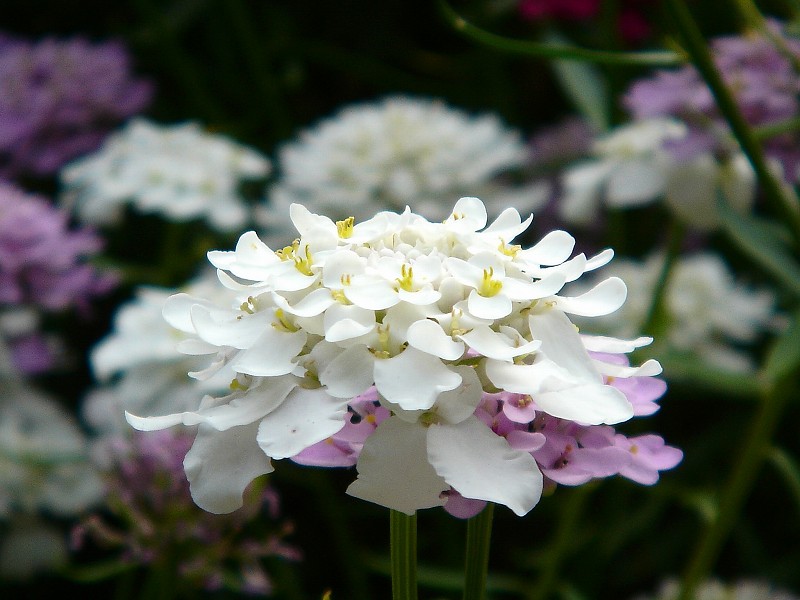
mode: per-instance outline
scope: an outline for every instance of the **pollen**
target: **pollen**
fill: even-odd
[[[492,267],[488,269],[483,269],[483,278],[477,291],[481,296],[488,297],[492,297],[498,294],[502,288],[502,281],[495,279],[493,279],[494,271]]]
[[[413,268],[404,264],[401,267],[401,277],[396,279],[397,283],[400,288],[408,292],[413,292]]]
[[[337,232],[340,238],[347,239],[351,237],[353,233],[354,225],[354,217],[351,216],[343,220],[336,222]]]

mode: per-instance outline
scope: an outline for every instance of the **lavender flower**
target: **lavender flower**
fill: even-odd
[[[35,43],[0,34],[0,177],[14,178],[24,174],[39,175],[52,175],[67,161],[98,147],[108,131],[122,121],[144,109],[152,98],[152,87],[149,82],[132,77],[129,56],[124,46],[117,42],[91,43],[82,37],[63,40],[47,38]]]
[[[49,370],[57,361],[60,343],[55,339],[40,332],[40,313],[71,309],[87,310],[91,298],[109,290],[117,279],[109,274],[101,274],[84,260],[99,250],[102,241],[90,228],[70,229],[66,213],[55,208],[43,197],[27,193],[12,184],[0,182],[0,337],[10,348],[16,368],[26,373],[37,373]]]
[[[183,470],[183,460],[192,443],[193,435],[166,430],[153,433],[107,438],[102,443],[110,459],[104,466],[107,485],[106,507],[110,517],[98,514],[88,517],[73,533],[73,546],[80,549],[89,538],[103,546],[119,549],[121,561],[139,565],[158,565],[178,557],[177,572],[183,585],[212,590],[224,587],[242,592],[263,595],[272,592],[272,585],[262,560],[270,556],[299,561],[300,552],[283,540],[292,530],[291,523],[281,521],[277,493],[269,487],[254,485],[248,489],[243,509],[223,517],[205,512],[194,505]],[[269,532],[261,531],[259,523],[269,522]]]
[[[724,36],[712,41],[716,64],[734,95],[748,123],[753,126],[774,124],[796,116],[800,113],[800,83],[792,63],[800,57],[800,40],[785,37],[782,25],[777,22],[771,22],[772,33],[781,38],[785,48],[778,48],[771,40],[760,34],[751,32],[738,36]],[[687,160],[708,152],[723,156],[735,151],[736,145],[710,91],[694,66],[685,66],[677,70],[659,71],[652,77],[640,80],[633,84],[624,99],[624,104],[636,119],[644,119],[669,116],[681,119],[689,126],[689,135],[670,144],[676,157]],[[769,139],[765,144],[768,156],[781,164],[788,181],[795,181],[800,163],[800,145],[797,133],[789,132]]]
[[[18,187],[0,182],[0,304],[25,304],[37,306],[47,311],[57,311],[74,307],[85,308],[90,298],[108,290],[113,281],[109,277],[100,275],[97,270],[85,262],[85,258],[97,252],[103,242],[90,228],[70,229],[67,214],[53,207],[44,197],[26,193]]]
[[[797,600],[797,596],[777,588],[767,581],[745,580],[726,585],[716,580],[709,580],[699,585],[694,597],[698,600]],[[679,596],[680,588],[676,581],[670,580],[663,583],[655,595],[638,596],[633,600],[676,600]]]

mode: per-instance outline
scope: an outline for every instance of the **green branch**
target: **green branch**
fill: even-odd
[[[596,50],[570,45],[540,43],[504,37],[484,30],[470,23],[456,12],[445,0],[438,0],[437,4],[444,19],[460,34],[478,43],[502,52],[544,58],[585,61],[622,66],[647,66],[665,67],[683,64],[686,59],[677,53],[669,51],[651,51],[627,52]]]

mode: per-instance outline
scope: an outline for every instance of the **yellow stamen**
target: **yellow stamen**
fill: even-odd
[[[278,320],[277,322],[273,322],[272,325],[275,328],[281,331],[288,332],[295,332],[300,329],[293,324],[292,324],[287,317],[282,309],[277,309],[275,312],[275,316]]]
[[[413,267],[403,264],[401,268],[401,277],[396,279],[399,287],[404,290],[410,292],[414,291],[413,288]]]
[[[341,221],[336,222],[337,231],[340,238],[347,239],[351,237],[353,233],[354,223],[354,217],[351,216]]]
[[[492,297],[498,294],[502,288],[502,282],[493,278],[494,272],[492,266],[488,269],[484,269],[482,281],[478,290],[477,290],[480,295],[486,297]]]

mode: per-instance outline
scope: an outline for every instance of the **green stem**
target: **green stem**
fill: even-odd
[[[794,460],[784,451],[776,447],[774,447],[769,450],[767,457],[769,461],[783,477],[793,496],[799,509],[800,507],[800,470]]]
[[[399,511],[390,510],[390,545],[392,589],[392,600],[417,600],[418,596],[417,591],[416,559],[417,549],[417,518],[416,513],[410,516]]]
[[[445,0],[438,0],[437,4],[444,19],[458,32],[468,38],[499,51],[543,58],[555,58],[569,60],[578,60],[622,66],[672,66],[684,63],[684,58],[675,52],[661,51],[621,52],[589,49],[565,44],[548,44],[508,38],[489,32],[471,24],[451,8]]]
[[[772,137],[800,129],[800,117],[793,117],[791,118],[759,126],[753,129],[755,137],[761,141],[769,139]]]
[[[481,600],[485,599],[488,571],[488,564],[490,552],[490,545],[494,507],[494,503],[488,503],[481,513],[470,519],[467,524],[466,545],[465,576],[463,600]]]
[[[652,293],[651,303],[643,323],[640,329],[645,335],[654,335],[661,332],[655,330],[659,323],[663,320],[664,306],[669,280],[676,262],[680,254],[686,231],[684,224],[673,218],[670,224],[668,235],[667,250],[655,287]]]
[[[772,210],[789,225],[796,244],[800,249],[800,202],[794,192],[775,177],[768,165],[765,154],[757,138],[745,119],[730,90],[724,82],[715,64],[710,51],[698,27],[683,0],[667,0],[666,5],[676,24],[680,34],[683,38],[689,56],[710,89],[722,114],[726,119],[743,150],[754,168]]]
[[[760,467],[770,447],[770,442],[788,397],[793,393],[794,378],[790,376],[773,385],[765,386],[758,411],[752,422],[751,426],[729,479],[724,487],[716,516],[706,529],[693,552],[683,576],[679,600],[693,600],[695,591],[700,582],[706,578],[733,527],[754,483]]]
[[[800,61],[781,35],[774,32],[769,26],[766,19],[761,13],[756,4],[751,0],[736,0],[735,4],[737,5],[740,13],[747,24],[752,28],[756,30],[773,44],[786,59],[790,61],[796,71],[800,69]]]
[[[535,583],[535,588],[529,596],[529,600],[545,600],[550,597],[557,582],[559,570],[564,559],[573,547],[577,527],[587,499],[595,486],[591,485],[585,485],[569,491],[564,500],[565,504],[553,539],[543,556],[543,564],[539,575]]]

